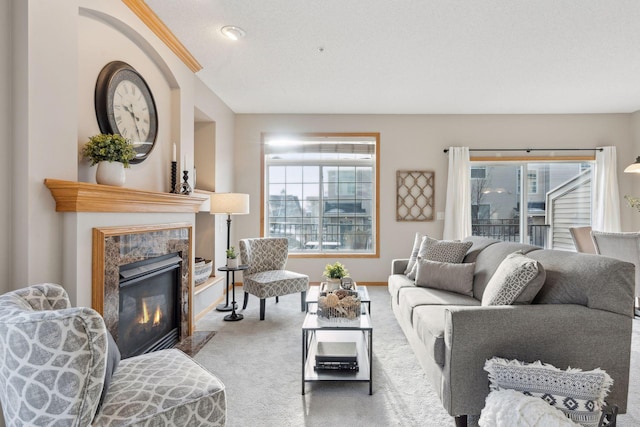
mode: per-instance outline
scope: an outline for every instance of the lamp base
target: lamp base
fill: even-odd
[[[236,310],[238,307],[237,303],[235,304],[232,304],[220,303],[215,309],[222,312],[232,311],[234,307],[233,306],[235,305]]]
[[[243,315],[241,314],[235,313],[235,310],[233,313],[226,316],[224,318],[225,321],[238,321],[243,319]]]

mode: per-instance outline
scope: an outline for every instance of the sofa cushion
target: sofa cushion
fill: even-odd
[[[399,297],[399,315],[403,317],[403,321],[411,323],[413,319],[413,311],[416,307],[432,305],[441,306],[459,305],[466,306],[479,306],[481,302],[471,297],[460,294],[437,289],[418,287],[409,288],[405,287],[400,290]]]
[[[444,240],[440,241],[424,235],[418,255],[418,259],[426,259],[431,261],[455,263],[461,263],[466,255],[468,249],[472,246],[472,242],[448,241]],[[417,271],[417,262],[407,276],[414,281]]]
[[[437,365],[444,366],[445,358],[445,343],[444,339],[445,317],[445,308],[449,306],[439,306],[428,305],[416,307],[413,311],[413,319],[414,329],[417,335],[427,349],[427,353]]]
[[[401,288],[415,288],[416,286],[413,280],[409,279],[407,276],[400,274],[394,274],[389,276],[388,281],[388,288],[392,298],[392,302],[398,304],[399,302],[399,296]]]
[[[536,396],[541,398],[551,405],[564,412],[566,416],[586,427],[598,427],[605,398],[613,382],[612,378],[604,371],[600,369],[585,371],[570,368],[564,371],[548,364],[544,364],[539,361],[532,363],[526,363],[515,360],[509,360],[495,357],[486,361],[484,369],[489,373],[490,390],[499,390],[510,389],[519,391],[529,396]]]
[[[417,269],[415,284],[418,286],[445,290],[469,296],[473,296],[473,279],[475,263],[449,263],[426,260],[427,259],[419,259]]]
[[[532,259],[527,257],[520,252],[514,252],[506,257],[501,263],[489,282],[483,295],[482,302],[482,306],[495,305],[509,305],[515,302],[522,293],[539,274],[538,262]]]
[[[420,232],[416,232],[414,239],[412,250],[409,259],[408,264],[404,272],[405,275],[409,274],[413,268],[418,258],[418,255],[423,239],[426,235]]]

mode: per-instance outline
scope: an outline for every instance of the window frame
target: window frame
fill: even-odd
[[[295,258],[380,258],[380,214],[379,210],[380,174],[380,133],[374,132],[360,132],[356,133],[310,132],[291,133],[279,132],[261,132],[260,190],[260,236],[264,237],[266,233],[268,194],[268,181],[266,177],[267,166],[265,145],[268,139],[279,138],[299,139],[310,138],[371,138],[375,140],[375,152],[373,164],[374,171],[372,182],[375,187],[372,192],[373,212],[372,237],[373,241],[371,253],[333,251],[329,252],[290,252],[288,257]]]

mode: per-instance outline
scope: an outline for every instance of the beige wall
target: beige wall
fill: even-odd
[[[4,155],[0,157],[0,182],[5,182],[5,200],[11,200],[12,194],[12,166],[11,157],[14,143],[12,125],[11,102],[12,98],[11,89],[11,47],[10,43],[12,27],[11,10],[11,2],[5,1],[0,3],[0,58],[4,58],[0,63],[0,129],[4,129],[5,137],[1,139],[0,146]],[[10,283],[12,275],[11,260],[11,211],[3,208],[0,212],[0,256],[0,294],[10,290]]]
[[[172,143],[177,142],[180,159],[187,152],[193,164],[194,146],[194,107],[207,112],[223,131],[224,138],[216,149],[232,153],[233,129],[233,112],[198,79],[122,2],[107,0],[73,0],[54,2],[11,0],[15,33],[10,43],[15,59],[10,83],[21,96],[12,101],[15,146],[10,161],[14,166],[10,191],[18,184],[11,203],[2,210],[0,225],[13,213],[10,228],[14,237],[9,257],[2,257],[13,266],[9,289],[46,281],[62,283],[87,278],[79,270],[77,253],[90,251],[90,246],[77,247],[71,252],[64,252],[65,241],[83,239],[81,228],[74,228],[63,220],[65,214],[56,213],[53,199],[43,183],[45,178],[52,178],[93,182],[95,172],[79,159],[78,150],[87,137],[98,132],[93,103],[95,80],[101,67],[111,60],[122,59],[139,69],[152,88],[158,107],[161,126],[156,146],[148,160],[128,170],[128,187],[164,191],[168,190]],[[233,182],[231,172],[227,170],[217,177],[223,183]],[[2,32],[0,43],[4,59],[9,54],[2,46],[9,40]],[[8,81],[6,70],[0,66],[1,84]],[[5,104],[0,104],[0,117],[6,117]],[[56,31],[51,31],[51,22],[56,22]],[[231,165],[233,159],[229,156],[224,160]],[[9,8],[6,1],[2,7]]]
[[[435,170],[435,210],[442,212],[445,208],[448,159],[442,150],[449,146],[468,146],[472,148],[579,148],[614,144],[617,148],[621,194],[627,194],[631,191],[632,179],[621,172],[633,155],[630,114],[605,114],[601,115],[238,115],[236,119],[236,160],[239,166],[236,172],[236,190],[251,194],[251,215],[233,218],[238,230],[234,240],[259,235],[260,213],[258,204],[260,192],[260,132],[381,132],[380,207],[380,259],[344,259],[355,281],[386,282],[392,259],[409,256],[415,231],[422,231],[438,238],[442,237],[443,221],[418,223],[395,221],[395,172],[402,169]],[[319,281],[326,259],[293,259],[288,264],[289,268],[309,274],[312,281]],[[621,207],[623,226],[626,230],[634,229],[632,213],[623,203]]]

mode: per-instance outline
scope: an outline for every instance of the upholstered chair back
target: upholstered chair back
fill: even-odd
[[[248,270],[244,271],[244,276],[265,271],[284,270],[285,268],[288,256],[288,240],[285,238],[250,238],[240,240],[240,249],[241,263],[249,265]]]
[[[106,365],[107,333],[103,318],[95,311],[88,308],[71,308],[67,293],[61,286],[53,284],[41,284],[0,295],[0,399],[7,426],[22,425],[44,425],[89,426],[97,409],[104,382]]]

